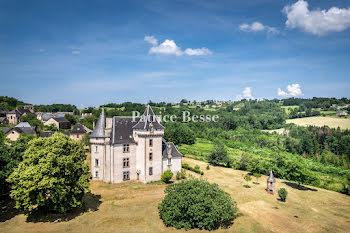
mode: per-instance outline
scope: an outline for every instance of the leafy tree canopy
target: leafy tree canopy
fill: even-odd
[[[10,196],[16,201],[16,208],[29,212],[36,208],[63,213],[75,207],[81,206],[84,193],[88,191],[89,183],[89,169],[87,164],[85,163],[86,155],[81,143],[72,140],[68,137],[60,133],[56,133],[48,138],[37,138],[30,141],[28,148],[24,153],[23,160],[14,171],[7,180],[12,184],[12,188]]]

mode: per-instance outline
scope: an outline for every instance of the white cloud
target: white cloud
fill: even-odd
[[[285,97],[294,97],[303,96],[303,94],[302,92],[299,84],[292,84],[287,86],[287,92],[282,90],[280,89],[282,88],[278,88],[277,92],[278,96]]]
[[[208,49],[204,47],[199,49],[195,49],[187,48],[184,52],[184,53],[191,56],[195,55],[196,56],[205,55],[209,55],[213,53]]]
[[[286,26],[289,28],[298,28],[308,33],[321,36],[333,32],[339,32],[344,30],[350,27],[350,8],[342,8],[332,7],[327,10],[321,10],[319,9],[310,11],[308,8],[308,4],[305,0],[300,0],[292,5],[288,5],[283,8],[283,12],[285,13],[287,17]]]
[[[73,49],[72,54],[76,55],[80,54],[80,51],[78,50],[74,50]]]
[[[240,25],[239,28],[241,31],[250,32],[261,32],[265,31],[270,34],[278,34],[279,32],[279,30],[273,27],[268,26],[263,24],[259,22],[254,22],[251,24],[250,25],[245,23]]]
[[[148,42],[154,46],[157,46],[158,42],[156,38],[153,36],[146,36],[145,35],[144,40]]]
[[[245,87],[242,93],[242,94],[236,96],[236,99],[239,101],[243,99],[252,100],[256,99],[252,96],[252,91],[250,87]]]
[[[213,53],[209,50],[210,49],[203,47],[204,48],[191,49],[193,48],[188,48],[183,51],[182,51],[180,47],[177,46],[174,40],[169,40],[167,39],[162,43],[158,45],[158,43],[157,39],[153,36],[145,36],[144,40],[152,44],[152,46],[149,51],[150,54],[156,54],[173,55],[180,56],[184,55],[195,56],[209,55]]]

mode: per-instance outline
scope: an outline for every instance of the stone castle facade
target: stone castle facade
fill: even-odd
[[[91,147],[91,170],[93,179],[98,180],[102,180],[105,182],[118,183],[129,180],[137,180],[146,183],[152,181],[160,180],[162,173],[167,170],[171,170],[175,174],[181,170],[181,165],[182,155],[178,150],[174,143],[165,141],[163,137],[164,135],[164,128],[159,122],[151,107],[148,105],[143,115],[137,118],[116,116],[112,118],[106,118],[105,114],[103,110],[90,137]]]

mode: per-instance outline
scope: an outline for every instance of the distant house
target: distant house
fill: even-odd
[[[70,138],[74,140],[81,140],[84,135],[91,132],[92,131],[83,125],[79,123],[77,123],[73,128],[70,133]]]
[[[44,123],[51,119],[52,118],[64,117],[66,114],[73,115],[75,114],[72,112],[38,112],[37,114],[36,112],[37,119],[41,121],[43,123]]]
[[[26,109],[16,109],[12,111],[11,111],[6,114],[6,117],[10,125],[11,124],[18,124],[20,117],[27,114],[33,114],[30,110]]]
[[[31,135],[36,136],[37,134],[35,128],[36,127],[20,127],[14,126],[16,127],[0,127],[0,128],[9,139],[13,141],[17,140],[17,138],[21,135],[19,134]]]
[[[336,116],[347,116],[348,114],[349,113],[345,110],[341,111],[336,111]]]
[[[4,125],[9,124],[8,119],[5,117],[0,117],[0,124],[6,124]]]
[[[26,109],[30,111],[32,113],[34,113],[34,106],[30,104],[28,105],[24,105],[24,109]]]
[[[70,127],[70,123],[66,118],[62,117],[53,117],[51,118],[43,124],[48,126],[53,124],[54,125],[55,125],[57,129],[69,129]]]

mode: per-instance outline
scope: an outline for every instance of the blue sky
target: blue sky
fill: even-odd
[[[12,96],[34,104],[68,103],[75,104],[79,107],[100,105],[105,103],[130,101],[146,103],[150,100],[172,102],[184,98],[192,100],[234,100],[241,98],[270,98],[323,96],[328,97],[350,97],[350,1],[321,1],[236,0],[228,1],[76,1],[10,1],[0,1],[0,95]]]

